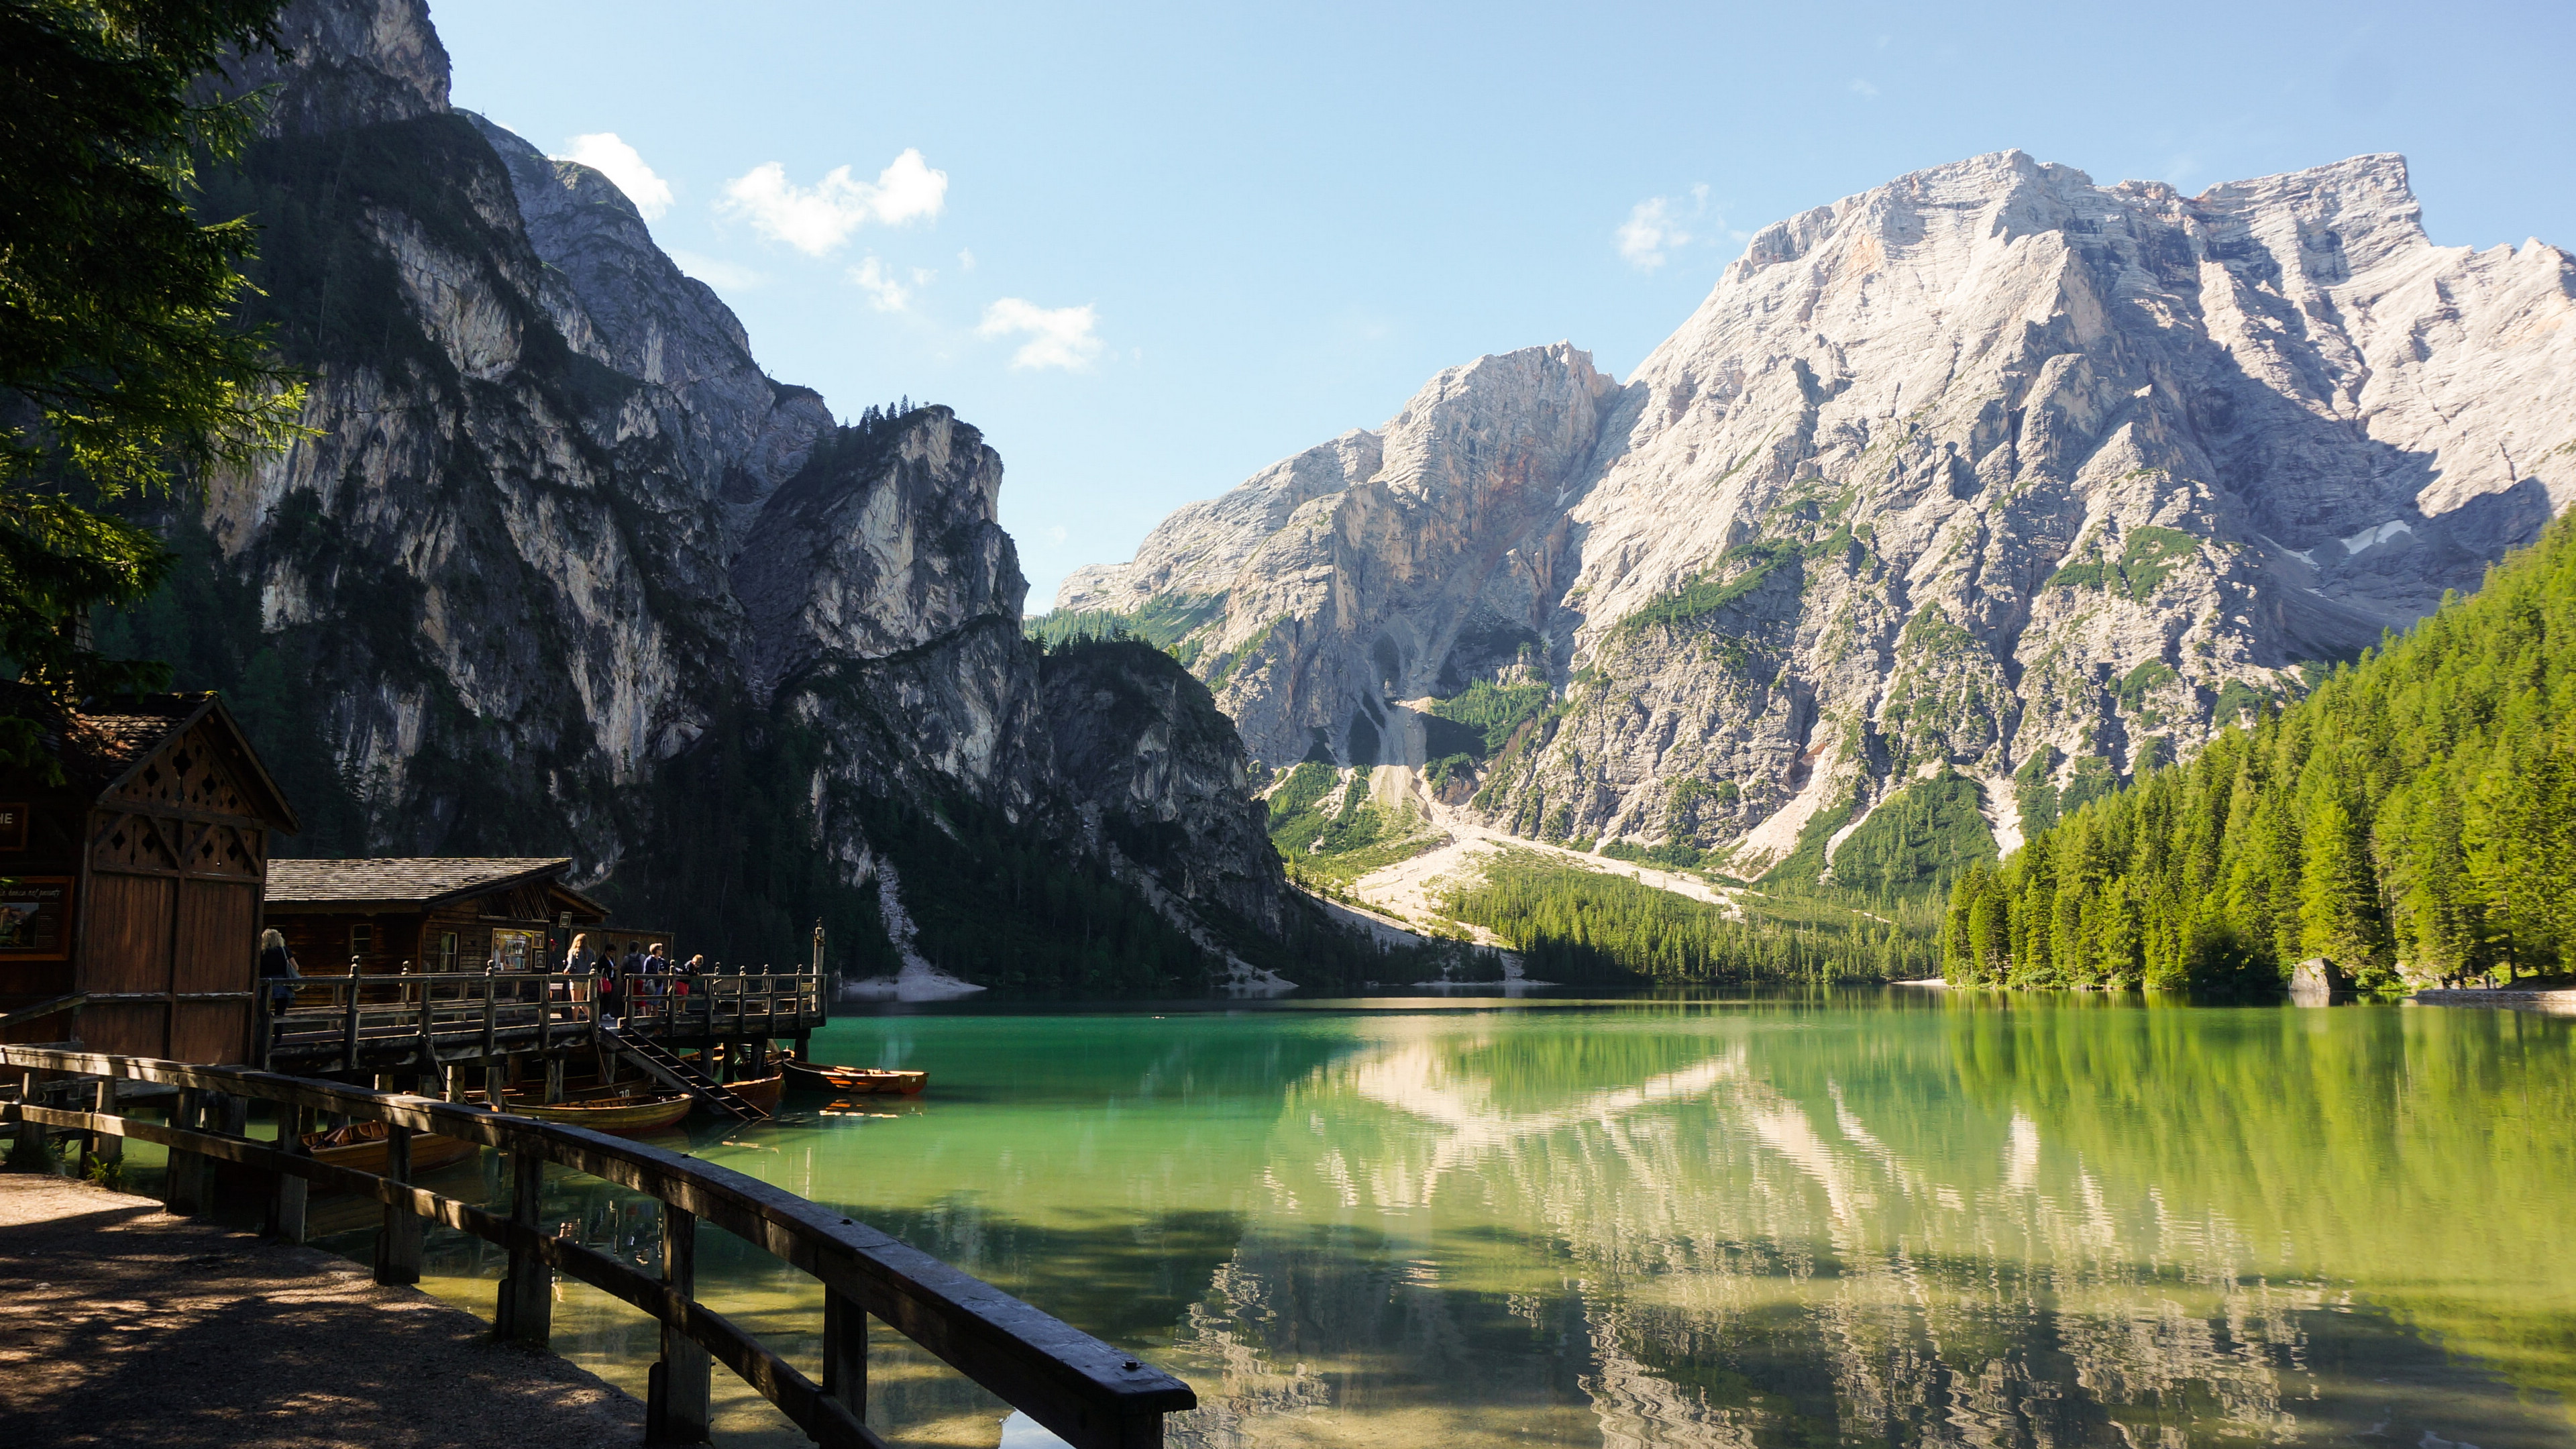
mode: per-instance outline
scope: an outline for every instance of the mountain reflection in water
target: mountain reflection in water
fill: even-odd
[[[1741,1003],[1261,1010],[1195,1014],[917,1015],[836,1021],[818,1057],[929,1068],[940,1090],[890,1118],[821,1117],[710,1137],[702,1155],[850,1210],[1188,1378],[1203,1398],[1168,1441],[1190,1445],[1597,1444],[1618,1446],[2390,1444],[2565,1445],[2576,1369],[2576,1274],[2550,1246],[2576,1206],[2576,1034],[2567,1022],[2511,1014],[2401,1009],[2209,1009],[2091,1000],[1897,1002],[1861,994]],[[997,1444],[1007,1409],[878,1331],[871,1422],[901,1440]],[[702,1249],[701,1283],[793,1359],[812,1358],[820,1294],[809,1281],[730,1241]],[[567,1288],[557,1346],[639,1389],[653,1337],[627,1310]],[[559,1187],[563,1208],[650,1258],[652,1207],[597,1184]],[[484,1311],[498,1264],[463,1240],[443,1245],[440,1288]],[[766,1411],[720,1377],[733,1429],[757,1432]]]

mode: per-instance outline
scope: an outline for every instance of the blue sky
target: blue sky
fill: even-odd
[[[900,395],[954,405],[1004,456],[1003,512],[1042,610],[1070,567],[1124,558],[1163,514],[1344,429],[1379,424],[1435,371],[1485,353],[1568,338],[1622,378],[1693,309],[1753,229],[1918,168],[2013,146],[2110,181],[2161,178],[2188,190],[2377,151],[2403,151],[2437,243],[2576,245],[2576,5],[1658,5],[930,6],[598,4],[431,0],[454,65],[454,96],[552,153],[605,161],[652,211],[657,239],[736,308],[771,375],[817,388],[843,417]]]

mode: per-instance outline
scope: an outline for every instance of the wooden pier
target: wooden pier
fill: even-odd
[[[663,1328],[648,1409],[649,1443],[707,1443],[710,1363],[722,1362],[822,1446],[883,1446],[866,1424],[867,1323],[872,1318],[900,1333],[1080,1449],[1138,1449],[1161,1444],[1163,1415],[1196,1407],[1195,1395],[1182,1381],[875,1229],[745,1175],[636,1142],[433,1099],[253,1070],[0,1045],[0,1069],[22,1074],[18,1099],[0,1103],[0,1124],[20,1133],[80,1133],[88,1155],[143,1139],[169,1148],[171,1210],[207,1211],[216,1160],[245,1166],[263,1181],[268,1230],[287,1241],[303,1240],[307,1193],[316,1186],[372,1198],[384,1207],[375,1277],[386,1284],[418,1281],[424,1227],[433,1221],[506,1247],[510,1266],[497,1294],[496,1333],[540,1349],[547,1343],[556,1273],[593,1285],[657,1320]],[[696,1298],[693,1269],[699,1223],[716,1225],[823,1284],[823,1378],[814,1380]],[[663,1223],[662,1271],[657,1277],[548,1231],[540,1216],[542,1173],[549,1162],[656,1198]],[[512,1185],[506,1214],[444,1196],[410,1183],[411,1142],[417,1133],[441,1134],[507,1153]],[[380,1175],[317,1162],[303,1145],[304,1130],[332,1117],[389,1124],[388,1170]],[[125,1083],[153,1083],[179,1092],[165,1123],[140,1120],[115,1105]],[[275,1144],[247,1136],[248,1105],[269,1102],[280,1120]]]
[[[298,977],[291,1006],[261,1013],[263,1059],[270,1067],[310,1076],[369,1073],[434,1073],[460,1065],[507,1069],[513,1060],[601,1050],[604,1018],[596,974],[480,972]],[[617,1012],[622,1032],[670,1047],[693,1048],[728,1042],[802,1041],[828,1020],[828,992],[820,972],[687,977],[687,995],[637,995]]]

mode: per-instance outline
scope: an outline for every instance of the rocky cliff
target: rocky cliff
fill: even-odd
[[[563,854],[624,912],[680,929],[712,954],[793,958],[814,915],[828,916],[850,971],[900,964],[904,945],[965,938],[942,919],[1038,929],[1065,900],[1164,947],[1153,986],[1251,970],[1228,950],[1171,945],[1280,923],[1286,887],[1204,690],[1159,655],[1121,667],[1117,709],[1089,713],[1060,756],[1047,700],[1065,689],[1020,626],[1026,582],[995,514],[1002,462],[977,431],[936,406],[843,427],[815,393],[766,377],[722,301],[675,268],[614,184],[447,104],[447,60],[419,0],[298,0],[282,26],[293,59],[245,64],[233,82],[276,86],[268,129],[239,172],[214,179],[206,208],[263,224],[254,317],[313,379],[305,419],[314,435],[269,465],[213,480],[201,515],[169,520],[187,565],[172,592],[102,632],[231,694],[317,825],[308,852]],[[950,853],[987,839],[1012,842],[1005,902],[974,899],[972,851],[933,870],[886,870],[911,848]],[[1053,985],[1042,945],[1007,967],[1015,985]],[[1170,859],[1132,847],[1158,828],[1189,844]]]
[[[1479,768],[1470,812],[1521,834],[1708,847],[1748,871],[1796,857],[1795,873],[1824,873],[1837,842],[1926,774],[1968,777],[2002,843],[2148,762],[2172,756],[2432,608],[2576,496],[2576,264],[2554,247],[2442,248],[2425,237],[2400,157],[2372,156],[2185,196],[2155,182],[2097,186],[2083,173],[2010,151],[1921,172],[1763,229],[1681,329],[1618,386],[1561,343],[1445,371],[1382,429],[1346,435],[1167,520],[1128,563],[1073,575],[1057,605],[1135,619],[1189,659],[1266,763],[1325,754],[1414,764],[1442,751],[1441,712],[1473,686],[1544,680],[1552,692]]]

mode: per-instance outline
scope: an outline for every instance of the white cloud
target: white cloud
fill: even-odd
[[[1694,241],[1694,228],[1706,210],[1708,187],[1702,183],[1690,188],[1691,207],[1686,215],[1675,198],[1653,197],[1636,204],[1627,220],[1617,230],[1614,237],[1620,255],[1641,271],[1653,271],[1669,259],[1669,255]],[[1721,218],[1713,220],[1722,228]]]
[[[1104,346],[1094,331],[1098,319],[1091,305],[1046,310],[1020,298],[1004,298],[989,304],[977,332],[984,336],[1026,335],[1029,339],[1016,350],[1009,365],[1015,369],[1059,368],[1070,371],[1085,371]]]
[[[763,285],[767,279],[761,272],[738,264],[679,249],[670,249],[666,253],[682,272],[720,290],[750,290]]]
[[[1879,93],[1878,87],[1864,79],[1855,78],[1850,82],[1849,89],[1854,93],[1867,98],[1875,98]]]
[[[623,192],[647,221],[661,217],[673,204],[673,189],[645,163],[636,150],[613,132],[578,135],[570,141],[571,152],[564,158],[600,171]]]
[[[958,259],[961,271],[972,272],[976,266],[976,259],[971,250],[961,250],[958,254]]]
[[[1063,526],[1054,526],[1046,530],[1046,536],[1050,543],[1060,547],[1067,543],[1069,538],[1069,530]]]
[[[928,280],[928,274],[915,269],[913,285],[909,285],[897,279],[891,270],[877,257],[869,256],[858,266],[849,270],[849,279],[867,293],[872,307],[883,312],[900,312],[908,307],[916,286]]]
[[[719,211],[749,221],[758,232],[814,256],[823,256],[840,247],[857,228],[870,222],[891,226],[937,217],[943,210],[948,174],[929,167],[918,149],[907,149],[882,171],[873,184],[855,179],[847,166],[835,168],[810,189],[791,184],[781,163],[768,162],[727,183]]]

